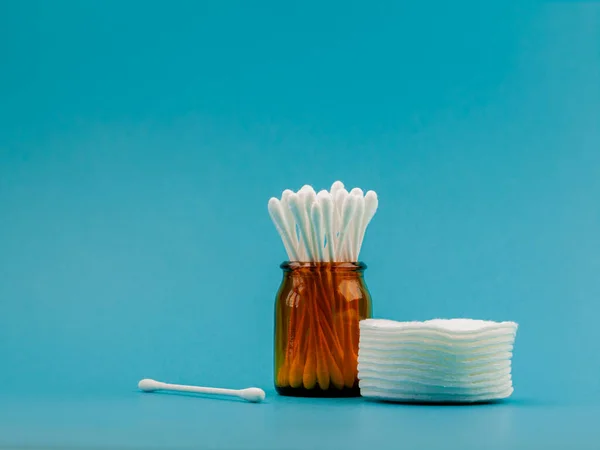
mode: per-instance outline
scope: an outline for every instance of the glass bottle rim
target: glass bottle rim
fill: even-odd
[[[368,267],[363,261],[349,262],[314,262],[292,261],[285,261],[280,264],[280,268],[284,271],[307,270],[320,270],[327,271],[325,270],[344,272],[362,272]]]

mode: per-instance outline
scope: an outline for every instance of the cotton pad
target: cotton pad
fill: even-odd
[[[512,394],[512,355],[518,325],[514,322],[497,322],[467,319],[436,319],[423,322],[399,322],[383,319],[367,319],[360,322],[359,329],[358,378],[362,396],[402,401],[460,402],[487,401],[506,397]]]
[[[452,354],[428,349],[421,351],[417,349],[391,351],[386,349],[384,350],[376,350],[359,347],[359,361],[361,360],[360,355],[367,355],[372,358],[397,361],[402,360],[438,361],[445,364],[488,362],[507,359],[512,357],[512,351],[473,352],[475,354],[470,354],[466,352],[460,354],[456,353]]]
[[[512,352],[513,348],[513,342],[482,346],[478,345],[473,347],[465,346],[439,345],[433,345],[426,343],[421,344],[417,343],[401,343],[397,344],[389,343],[382,343],[364,342],[362,339],[359,343],[359,348],[363,349],[376,351],[381,353],[416,352],[422,352],[426,351],[432,353],[440,353],[448,355],[463,355],[467,354],[473,356],[480,356],[505,352]]]
[[[431,370],[440,370],[443,368],[453,371],[461,371],[468,370],[472,368],[480,368],[503,363],[509,363],[513,353],[501,353],[493,355],[489,355],[485,357],[462,359],[457,357],[451,358],[434,357],[413,352],[409,354],[392,354],[374,355],[365,349],[361,352],[359,348],[358,362],[374,364],[384,366],[393,366],[401,364],[420,365],[431,365],[435,367]]]
[[[432,332],[406,333],[394,334],[386,332],[382,333],[378,332],[362,330],[360,336],[360,341],[364,343],[373,344],[428,344],[434,346],[465,347],[463,346],[473,347],[495,345],[505,343],[513,343],[515,339],[515,332],[496,331],[492,333],[483,334],[478,337],[465,339],[457,339],[444,336],[440,336]]]
[[[475,395],[459,395],[437,394],[418,394],[410,392],[392,391],[386,389],[366,387],[361,387],[361,396],[376,400],[411,403],[478,403],[495,401],[507,398],[514,392],[512,386],[501,392],[490,393]]]
[[[391,392],[413,393],[420,394],[434,395],[438,394],[443,395],[481,395],[486,394],[491,395],[499,392],[503,392],[512,386],[511,380],[508,380],[494,384],[490,384],[469,386],[440,386],[429,384],[425,384],[412,381],[407,381],[400,383],[396,383],[379,380],[360,380],[358,385],[362,388],[370,388],[385,389]]]
[[[437,379],[428,379],[408,376],[396,377],[385,377],[376,374],[369,376],[364,375],[359,375],[359,382],[366,386],[372,384],[376,384],[383,387],[406,389],[410,386],[413,390],[417,388],[438,389],[447,390],[462,390],[466,391],[475,390],[494,390],[500,386],[504,387],[512,383],[512,379],[510,375],[501,376],[496,378],[462,382],[458,381],[444,381]]]
[[[413,321],[411,322],[400,322],[384,319],[365,319],[360,322],[360,329],[372,329],[384,331],[418,331],[429,330],[447,334],[453,337],[459,334],[466,336],[493,330],[504,329],[516,331],[518,325],[514,322],[498,322],[468,319],[435,319],[422,322]]]
[[[397,363],[392,361],[388,364],[380,362],[368,362],[363,361],[358,363],[358,371],[376,371],[380,373],[388,373],[392,374],[406,372],[422,373],[423,375],[450,376],[467,376],[490,375],[511,370],[511,360],[503,361],[491,364],[479,365],[474,365],[463,367],[459,370],[453,367],[441,366],[435,363],[413,362],[405,361]]]
[[[482,372],[470,374],[458,374],[454,372],[442,372],[436,371],[429,372],[418,369],[416,370],[400,370],[392,371],[382,370],[377,367],[372,367],[359,366],[359,379],[374,378],[384,379],[392,381],[407,378],[413,378],[419,380],[424,380],[442,383],[447,382],[470,383],[500,379],[504,379],[511,374],[511,367],[499,370],[490,372]]]

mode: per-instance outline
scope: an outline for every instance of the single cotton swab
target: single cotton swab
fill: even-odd
[[[312,222],[311,215],[312,206],[316,201],[316,193],[312,187],[313,186],[308,186],[304,191],[300,193],[300,197],[304,204],[304,208],[306,213],[305,218],[307,226],[307,230],[309,231],[311,252],[314,258],[317,258],[318,252],[318,243],[315,226]]]
[[[298,255],[296,249],[289,232],[286,220],[283,213],[279,199],[273,197],[269,200],[268,205],[269,213],[281,237],[289,259],[296,262],[298,259]]]
[[[330,189],[330,191],[331,195],[335,195],[336,192],[344,188],[344,184],[340,181],[335,181],[332,185]]]
[[[326,256],[325,260],[328,262],[335,262],[335,250],[336,232],[333,228],[335,210],[334,212],[334,207],[332,195],[326,191],[322,190],[317,196],[317,201],[320,203],[323,217],[324,231],[326,243]]]
[[[357,196],[351,195],[346,196],[342,207],[341,222],[341,226],[336,247],[337,249],[336,260],[345,261],[345,256],[343,253],[348,237],[348,230],[352,219],[355,213],[357,206]]]
[[[312,246],[311,232],[309,228],[310,224],[306,213],[305,200],[306,196],[303,190],[297,194],[294,194],[289,197],[289,207],[294,218],[298,226],[301,238],[298,246],[304,246],[304,250],[308,261],[313,261]]]
[[[159,390],[163,390],[183,392],[188,392],[213,395],[230,396],[241,398],[247,401],[255,403],[262,402],[266,397],[265,393],[262,389],[254,387],[239,390],[218,388],[191,386],[186,385],[170,384],[149,379],[142,379],[138,384],[138,388],[145,392],[153,392]]]
[[[317,261],[322,262],[324,261],[324,243],[323,216],[321,208],[319,201],[315,201],[312,205],[311,210],[311,215],[312,227],[314,235],[314,241],[316,248],[316,255]]]
[[[363,217],[365,208],[365,202],[362,191],[359,189],[360,192],[355,192],[351,194],[355,197],[356,209],[352,219],[351,232],[349,240],[348,240],[351,245],[348,246],[350,259],[352,261],[358,261],[358,249],[360,236],[362,228]]]
[[[367,227],[374,216],[378,207],[378,198],[376,192],[369,190],[365,195],[364,202],[365,206],[362,220],[361,231],[358,241],[357,258],[360,252],[366,231]]]
[[[298,248],[298,237],[296,229],[296,225],[288,205],[290,195],[294,193],[289,189],[287,189],[282,192],[281,201],[281,207],[283,214],[288,226],[288,231],[290,232],[293,244],[296,249]]]
[[[343,206],[345,202],[349,195],[348,191],[344,188],[342,188],[337,190],[333,196],[334,206],[334,216],[333,227],[335,232],[336,242],[336,259],[341,257],[343,253],[343,248],[340,244],[339,238],[343,225],[342,220]]]
[[[357,204],[357,210],[353,215],[350,222],[348,233],[348,238],[345,245],[341,250],[345,260],[354,261],[354,252],[356,245],[358,230],[362,223],[362,211],[358,210],[361,208],[360,201]],[[353,188],[349,194],[358,197],[362,199],[363,195],[363,191],[359,188]]]

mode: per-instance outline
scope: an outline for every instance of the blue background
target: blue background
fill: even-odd
[[[0,446],[276,448],[436,446],[526,448],[597,448],[600,389],[600,306],[600,3],[406,4],[398,2],[260,2],[10,1],[0,1]],[[462,317],[520,322],[513,367],[515,395],[505,404],[471,408],[382,405],[360,400],[299,400],[277,397],[272,389],[273,304],[285,252],[266,211],[268,198],[308,183],[321,190],[336,180],[378,192],[381,205],[368,231],[360,258],[368,264],[366,279],[373,297],[375,316],[403,320]],[[236,387],[259,386],[269,390],[265,405],[136,392],[137,381],[145,376],[180,383]]]

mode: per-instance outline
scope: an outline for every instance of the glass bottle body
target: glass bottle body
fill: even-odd
[[[283,272],[283,279],[277,294],[275,309],[275,350],[274,373],[276,390],[280,395],[321,397],[359,396],[357,363],[359,330],[359,321],[372,316],[371,298],[364,281],[363,273],[366,267],[363,263],[316,263],[286,262],[281,265]]]

